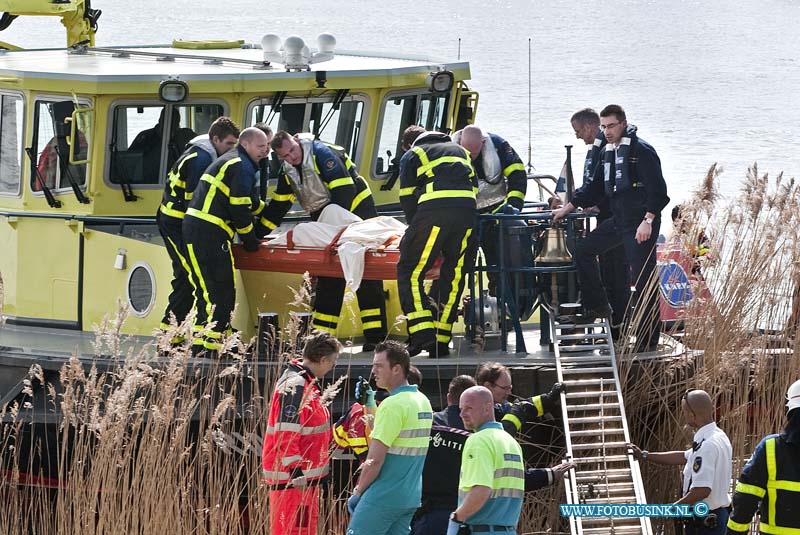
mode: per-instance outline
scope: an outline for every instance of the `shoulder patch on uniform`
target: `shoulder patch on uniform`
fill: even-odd
[[[504,460],[506,461],[521,462],[521,457],[517,454],[513,454],[508,453],[504,454]]]
[[[694,458],[694,460],[692,468],[695,473],[700,471],[702,464],[702,457],[698,456]]]
[[[336,164],[335,160],[333,159],[329,159],[324,164],[326,168],[330,170],[334,168]]]
[[[506,150],[507,154],[512,155],[514,151],[510,144],[506,144]]]
[[[419,419],[432,419],[432,413],[430,412],[419,412],[417,416],[418,416]]]

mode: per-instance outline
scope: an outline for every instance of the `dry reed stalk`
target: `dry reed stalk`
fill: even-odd
[[[791,317],[792,299],[798,293],[798,259],[800,255],[800,191],[794,181],[759,173],[755,164],[749,171],[740,192],[732,198],[720,199],[716,184],[722,170],[715,165],[710,168],[692,202],[684,205],[676,239],[693,246],[701,232],[706,236],[711,253],[700,261],[703,275],[712,295],[709,299],[699,302],[685,320],[681,340],[687,348],[685,354],[673,359],[632,362],[628,355],[621,355],[620,366],[629,426],[634,442],[651,451],[683,450],[691,440],[692,432],[684,428],[680,413],[680,399],[687,388],[703,388],[716,400],[716,422],[729,435],[734,453],[733,481],[761,436],[781,430],[785,422],[783,397],[789,384],[800,377],[796,328]],[[680,495],[680,470],[646,463],[642,467],[648,501],[652,503],[670,503]],[[655,522],[655,527],[670,535],[674,528],[671,522]],[[640,328],[645,318],[635,317],[630,328]]]

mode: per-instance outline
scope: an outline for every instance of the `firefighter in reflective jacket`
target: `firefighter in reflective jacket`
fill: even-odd
[[[527,188],[527,177],[524,166],[519,156],[506,140],[495,134],[483,132],[479,127],[471,125],[453,134],[453,140],[468,150],[477,176],[478,188],[476,202],[479,213],[496,212],[504,203],[512,206],[518,210],[522,210]]]
[[[159,230],[172,263],[172,291],[168,298],[168,303],[161,322],[161,329],[167,331],[173,314],[178,325],[184,321],[194,302],[194,291],[191,280],[191,272],[182,233],[182,223],[188,203],[191,199],[203,173],[212,162],[235,146],[240,131],[237,125],[227,117],[219,117],[211,125],[207,135],[198,136],[191,141],[188,147],[169,171],[162,198],[162,202],[156,215]],[[183,338],[174,338],[173,343],[181,343]]]
[[[400,202],[409,226],[400,243],[400,258],[398,264],[398,288],[402,310],[407,319],[408,331],[410,336],[409,353],[413,356],[425,350],[432,356],[448,356],[453,323],[464,284],[463,270],[467,253],[472,244],[476,212],[477,181],[468,152],[444,134],[424,131],[422,127],[411,125],[403,132],[402,143],[407,150],[400,161]],[[423,284],[426,274],[440,254],[443,258],[439,278],[429,297],[425,292]]]
[[[753,516],[758,508],[760,512],[759,532],[763,534],[793,535],[800,532],[800,379],[789,387],[787,395],[787,404],[788,422],[783,432],[765,437],[757,446],[751,458],[744,467],[737,483],[732,503],[733,509],[727,524],[727,535],[748,533]]]
[[[318,380],[334,368],[341,346],[337,339],[327,333],[319,333],[308,338],[304,346],[302,361],[292,360],[276,385],[270,406],[268,420],[263,442],[262,465],[266,484],[270,487],[269,503],[271,535],[315,535],[318,516],[319,484],[325,479],[329,471],[329,447],[331,436],[329,410],[322,401]]]
[[[376,217],[377,213],[369,187],[344,150],[340,147],[315,140],[312,134],[299,134],[292,136],[284,131],[279,131],[272,140],[272,146],[282,163],[282,172],[276,189],[260,221],[264,233],[268,233],[278,226],[296,200],[315,221],[326,206],[333,203],[364,219]],[[386,310],[382,281],[363,280],[357,292],[362,327],[366,341],[364,351],[372,351],[375,344],[385,339],[387,333]],[[312,315],[312,324],[315,329],[336,333],[346,284],[343,278],[318,277],[318,281]]]
[[[204,331],[204,337],[197,336],[193,342],[196,347],[211,350],[221,350],[223,333],[230,333],[230,318],[235,302],[234,269],[231,247],[234,232],[239,234],[245,250],[249,252],[257,251],[259,244],[253,223],[253,215],[263,209],[263,205],[257,195],[255,176],[259,161],[269,154],[269,142],[267,137],[260,129],[250,127],[241,132],[237,149],[223,155],[212,163],[203,175],[190,203],[182,227],[195,288],[197,313],[196,326]]]

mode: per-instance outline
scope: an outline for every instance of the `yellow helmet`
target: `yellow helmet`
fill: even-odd
[[[799,380],[790,385],[786,393],[787,402],[786,406],[787,412],[799,407],[800,407],[800,380]]]

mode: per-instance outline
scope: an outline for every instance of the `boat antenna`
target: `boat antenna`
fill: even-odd
[[[460,60],[461,50],[461,39],[459,36],[458,41],[458,50],[457,59]]]
[[[528,43],[528,139],[528,152],[527,171],[530,172],[534,169],[532,162],[532,56],[531,39],[529,36]]]

